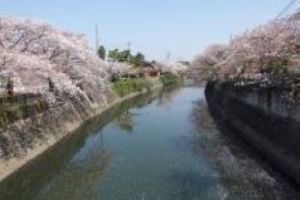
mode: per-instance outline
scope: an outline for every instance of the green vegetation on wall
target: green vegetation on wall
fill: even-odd
[[[131,93],[136,92],[140,92],[144,90],[144,89],[149,90],[152,85],[151,81],[150,81],[146,79],[124,79],[113,83],[112,88],[119,96],[124,96]]]

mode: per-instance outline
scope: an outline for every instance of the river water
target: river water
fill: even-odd
[[[170,90],[155,94],[146,95],[124,103],[90,122],[76,133],[65,140],[0,184],[0,199],[67,200],[190,200],[201,199],[205,200],[234,199],[242,200],[263,199],[300,199],[296,186],[291,184],[281,175],[275,171],[246,144],[235,136],[219,132],[208,112],[202,88],[192,87],[185,87]]]

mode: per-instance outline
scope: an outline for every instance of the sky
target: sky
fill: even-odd
[[[201,53],[208,45],[218,43],[226,43],[231,37],[256,26],[267,22],[279,14],[291,0],[202,0],[21,0],[0,0],[0,15],[9,15],[19,17],[25,17],[45,20],[58,27],[67,30],[85,34],[89,41],[91,46],[95,48],[95,25],[98,24],[100,44],[105,45],[107,49],[120,48],[127,48],[127,44],[130,40],[132,52],[142,51],[148,59],[164,60],[169,53],[171,60],[188,60],[193,59],[196,55]],[[300,4],[298,2],[288,11],[291,12],[296,9]]]

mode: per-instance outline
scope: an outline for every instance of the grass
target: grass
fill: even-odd
[[[161,76],[161,81],[164,86],[166,86],[177,85],[181,83],[181,78],[179,76],[171,74],[172,73],[167,73],[162,75]]]
[[[124,79],[113,83],[112,87],[113,91],[117,93],[120,96],[124,96],[128,94],[136,92],[140,92],[146,89],[146,90],[150,90],[150,88],[152,85],[151,81],[144,79],[139,78],[137,79]]]

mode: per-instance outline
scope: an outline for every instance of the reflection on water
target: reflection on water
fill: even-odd
[[[160,93],[158,97],[158,103],[161,107],[162,106],[170,105],[173,101],[176,96],[181,90],[181,88],[173,86],[169,87],[164,87],[162,91]]]
[[[90,121],[76,133],[68,138],[5,181],[0,186],[0,199],[26,199],[43,200],[88,199],[95,200],[102,199],[106,200],[117,199],[181,200],[205,199],[293,199],[295,192],[284,180],[265,169],[249,149],[245,147],[243,142],[227,134],[221,134],[217,129],[208,111],[201,88],[179,88],[166,90],[160,93],[145,95],[117,106],[110,111]]]
[[[83,156],[78,155],[71,160],[65,167],[65,170],[63,170],[47,184],[39,195],[39,199],[57,199],[55,198],[64,199],[90,199],[92,198],[90,190],[92,190],[97,182],[98,178],[103,176],[106,170],[109,166],[111,162],[111,153],[106,151],[102,146],[96,143],[94,147],[87,152],[85,152]]]
[[[134,122],[133,121],[133,116],[134,114],[132,113],[128,110],[118,116],[114,119],[115,124],[121,129],[125,130],[130,133],[132,133],[133,129]]]

